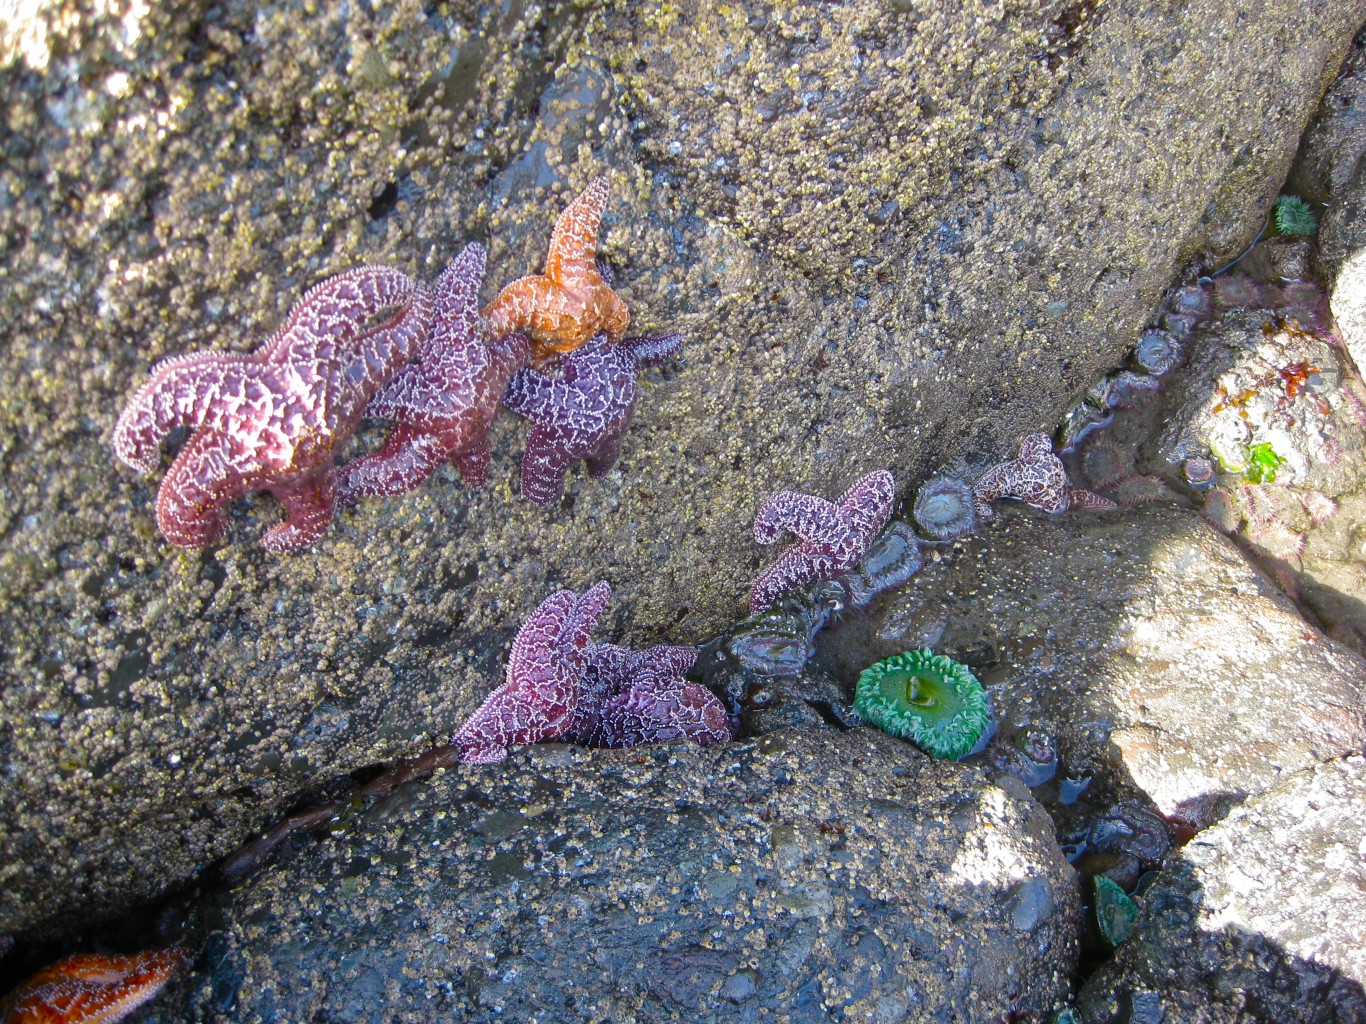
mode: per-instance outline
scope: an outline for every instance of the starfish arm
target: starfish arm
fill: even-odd
[[[497,763],[506,757],[507,747],[513,744],[533,743],[556,738],[567,724],[570,716],[570,708],[566,701],[550,697],[547,691],[529,692],[511,683],[498,688],[487,698],[453,737],[453,743],[461,749],[461,762],[469,764]]]
[[[542,276],[534,275],[518,279],[505,286],[482,312],[483,331],[490,339],[499,340],[516,331],[531,326],[538,303],[552,286]]]
[[[1084,489],[1069,486],[1067,489],[1068,507],[1076,509],[1095,511],[1111,511],[1117,509],[1118,505],[1114,501]]]
[[[800,543],[789,549],[757,577],[751,589],[750,602],[750,614],[757,614],[789,591],[814,580],[833,579],[841,570],[832,559],[816,550],[810,544]]]
[[[567,660],[577,665],[581,672],[583,665],[583,651],[588,645],[589,637],[611,595],[611,586],[605,581],[599,581],[581,597],[565,620],[557,641],[557,646]]]
[[[115,454],[126,464],[145,473],[154,469],[159,459],[160,445],[170,432],[179,427],[197,427],[205,420],[226,391],[241,391],[245,377],[261,374],[261,367],[249,356],[200,352],[170,358],[153,367],[151,379],[139,389],[120,416],[112,436]]]
[[[697,647],[676,645],[657,645],[644,651],[631,653],[625,670],[632,675],[642,672],[652,672],[666,676],[682,676],[695,664],[698,653]]]
[[[774,544],[784,532],[789,532],[824,551],[849,546],[855,543],[854,532],[848,518],[837,505],[818,497],[789,491],[774,494],[760,510],[754,521],[754,538],[760,544]]]
[[[266,532],[262,539],[263,546],[272,553],[281,553],[300,549],[313,543],[325,532],[333,517],[337,496],[337,472],[330,458],[326,462],[303,478],[268,488],[285,508],[286,520]]]
[[[542,507],[549,507],[561,497],[568,468],[573,459],[566,449],[558,431],[538,426],[533,428],[529,435],[521,466],[521,492],[523,497]]]
[[[502,404],[514,412],[536,422],[551,414],[557,403],[555,381],[539,372],[526,367],[513,373],[502,396]]]
[[[598,175],[588,187],[565,208],[557,219],[546,263],[545,276],[558,282],[569,276],[591,272],[596,276],[595,260],[600,222],[610,197],[610,181],[606,175]]]
[[[449,450],[434,433],[400,422],[391,431],[383,446],[378,451],[357,458],[341,469],[338,490],[338,501],[344,506],[353,505],[360,497],[376,495],[397,495],[415,490],[449,459]]]
[[[630,418],[627,422],[607,436],[594,453],[586,457],[586,464],[589,477],[600,478],[607,474],[618,460],[623,450],[626,431]]]
[[[972,491],[980,515],[985,507],[985,516],[990,516],[989,502],[1002,497],[1009,496],[1009,480],[1015,461],[1002,463],[988,469],[973,485]]]
[[[889,471],[879,470],[865,476],[848,489],[837,501],[837,505],[853,525],[861,540],[863,550],[885,525],[890,516],[895,498],[895,479]],[[851,561],[856,561],[863,556],[860,550]]]
[[[605,702],[598,713],[593,745],[615,748],[630,748],[646,744],[688,738],[702,745],[730,740],[730,733],[723,707],[714,695],[700,685],[676,677],[647,674],[637,678],[625,692]]]
[[[604,297],[607,308],[602,318],[600,329],[605,332],[610,340],[615,343],[620,342],[630,323],[630,315],[629,310],[624,301],[613,291],[604,285]]]
[[[433,320],[430,335],[422,351],[469,345],[477,340],[479,325],[478,292],[484,276],[487,257],[487,250],[479,243],[469,243],[440,276],[433,287]]]
[[[471,443],[465,450],[454,455],[454,462],[466,485],[472,490],[478,490],[482,488],[487,478],[487,472],[491,459],[491,447],[487,437],[482,437]]]
[[[542,678],[553,673],[553,667],[559,660],[555,644],[565,621],[577,603],[577,596],[571,590],[561,590],[546,598],[526,619],[514,639],[507,667],[508,685],[534,688]]]
[[[515,374],[527,366],[530,352],[530,342],[524,332],[516,331],[504,337],[486,342],[488,357],[481,382],[496,396],[500,397]]]
[[[400,362],[407,362],[430,323],[432,299],[430,290],[402,272],[388,267],[367,265],[330,277],[311,288],[294,304],[281,328],[255,353],[268,363],[327,358],[328,350],[353,347],[359,338],[367,338],[371,347],[401,338],[413,346]],[[378,327],[367,328],[367,324],[386,310],[397,308],[399,312]],[[391,331],[399,332],[395,338],[388,337]]]
[[[91,953],[74,955],[49,966],[31,977],[0,1002],[0,1018],[8,1022],[83,1022],[87,1024],[110,1024],[123,1019],[157,995],[176,971],[186,966],[193,957],[180,946],[128,955]]]
[[[686,339],[681,332],[674,331],[662,334],[623,339],[618,343],[620,348],[631,355],[637,364],[642,367],[657,365],[674,354]]]
[[[1019,461],[1028,464],[1037,464],[1046,462],[1054,457],[1051,439],[1046,433],[1037,433],[1026,436],[1020,443],[1018,454]]]
[[[185,548],[201,548],[219,540],[227,527],[227,516],[222,510],[228,503],[251,490],[253,482],[234,464],[231,439],[220,431],[205,429],[193,435],[174,460],[159,489],[156,510],[158,526],[164,536],[174,545]]]

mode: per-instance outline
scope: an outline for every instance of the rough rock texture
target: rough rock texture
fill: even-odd
[[[1028,3],[744,3],[708,8],[680,35],[675,7],[572,4],[137,4],[53,4],[0,30],[0,83],[6,130],[0,142],[0,312],[8,338],[0,365],[0,636],[5,683],[0,714],[0,932],[126,906],[231,848],[307,784],[448,735],[497,681],[498,651],[520,618],[554,588],[608,579],[618,593],[603,640],[695,642],[736,614],[761,556],[744,527],[764,496],[784,488],[830,494],[871,468],[894,466],[903,487],[952,454],[988,466],[1044,425],[1130,342],[1179,262],[1203,250],[1216,260],[1237,252],[1260,222],[1366,2]],[[271,559],[251,540],[279,516],[268,497],[240,503],[227,546],[200,555],[170,552],[152,525],[155,482],[115,467],[107,443],[116,415],[155,359],[192,349],[250,350],[309,283],[372,261],[431,276],[471,237],[489,239],[489,290],[538,267],[554,212],[604,166],[615,172],[603,244],[638,328],[686,331],[681,366],[647,375],[621,464],[601,482],[573,476],[567,502],[547,514],[513,496],[522,427],[505,416],[494,426],[491,487],[472,496],[447,472],[413,495],[361,504],[306,555]]]
[[[1319,232],[1318,268],[1332,292],[1332,311],[1345,341],[1359,369],[1366,366],[1366,33],[1358,35],[1338,77],[1324,97],[1318,113],[1302,141],[1300,154],[1287,185],[1309,198],[1328,203]]]
[[[1163,1020],[1213,1024],[1354,1024],[1366,1019],[1366,946],[1361,939],[1366,918],[1366,816],[1366,761],[1353,757],[1309,769],[1252,800],[1184,848],[1143,895],[1136,932],[1084,987],[1077,1002],[1084,1024],[1137,1024]]]
[[[1067,995],[1080,911],[1075,876],[1054,845],[1048,816],[1019,788],[993,786],[979,769],[932,761],[902,742],[867,729],[843,734],[794,730],[727,747],[660,746],[613,754],[544,746],[522,751],[497,769],[462,770],[407,787],[344,825],[344,834],[291,854],[226,899],[197,974],[154,1020],[369,1020],[383,998],[385,1020],[752,1021],[1000,1020],[1009,1011],[1038,1020]]]
[[[1073,513],[1051,518],[1028,510],[1005,510],[939,561],[927,565],[904,592],[867,620],[852,622],[830,635],[821,657],[834,664],[851,652],[871,660],[924,644],[976,668],[1007,735],[1032,728],[1057,740],[1061,776],[1094,777],[1084,802],[1102,809],[1120,800],[1140,800],[1197,828],[1210,824],[1245,796],[1265,792],[1290,774],[1324,760],[1366,748],[1366,662],[1305,624],[1291,603],[1226,540],[1193,513],[1182,509],[1151,507],[1111,513]],[[1067,824],[1085,824],[1085,806],[1054,808]]]
[[[1207,494],[1193,496],[1211,522],[1240,541],[1285,591],[1301,601],[1331,635],[1366,655],[1366,547],[1360,526],[1366,518],[1366,388],[1342,348],[1281,324],[1266,312],[1228,314],[1199,335],[1190,364],[1171,376],[1161,403],[1146,411],[1150,425],[1137,462],[1141,471],[1178,477],[1183,457],[1211,454],[1218,472]],[[1259,446],[1281,462],[1257,468],[1251,456]],[[1259,472],[1272,479],[1255,480]]]

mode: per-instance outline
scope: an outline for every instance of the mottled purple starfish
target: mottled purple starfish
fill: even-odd
[[[227,528],[226,504],[251,491],[269,491],[284,505],[287,519],[263,535],[264,547],[277,552],[307,546],[325,531],[334,511],[337,479],[333,456],[336,445],[352,433],[372,395],[413,356],[431,321],[430,291],[398,270],[369,265],[334,277],[312,288],[295,304],[282,328],[250,355],[208,352],[184,354],[161,362],[121,415],[112,438],[118,458],[147,473],[158,463],[161,442],[177,427],[190,427],[191,435],[162,482],[157,500],[157,522],[168,541],[192,549],[216,542]]]
[[[832,580],[858,563],[889,518],[895,493],[893,474],[881,469],[861,478],[833,503],[814,496],[785,491],[774,495],[763,505],[754,522],[754,537],[759,544],[774,544],[785,531],[801,538],[755,579],[750,596],[750,612],[755,614],[792,589],[814,580]]]
[[[1057,514],[1072,508],[1100,511],[1114,510],[1118,506],[1108,499],[1070,484],[1063,463],[1054,453],[1048,435],[1040,433],[1026,436],[1020,445],[1017,458],[997,465],[986,471],[973,486],[973,496],[979,518],[991,517],[990,501],[1002,497],[1014,498],[1048,513]]]
[[[723,705],[707,688],[682,678],[697,658],[696,647],[659,645],[637,653],[611,644],[591,644],[586,651],[580,706],[559,739],[588,747],[626,748],[687,737],[703,746],[731,739]]]
[[[493,692],[453,737],[452,743],[460,748],[462,763],[487,764],[504,760],[510,744],[533,743],[559,737],[579,706],[587,640],[612,591],[606,582],[599,582],[580,598],[571,590],[562,590],[548,597],[528,618],[515,637],[507,666],[506,683]]]
[[[590,477],[601,477],[609,471],[621,453],[624,436],[633,416],[638,368],[661,362],[676,350],[684,338],[679,332],[609,342],[605,334],[595,335],[585,346],[560,357],[561,374],[556,378],[526,367],[514,374],[502,398],[505,406],[533,421],[521,468],[522,496],[539,505],[548,507],[562,495],[567,468],[577,459],[585,459]]]
[[[350,462],[341,470],[338,500],[349,505],[362,496],[403,494],[416,488],[445,463],[453,460],[467,484],[476,489],[483,485],[491,455],[487,435],[503,392],[512,373],[527,363],[529,345],[524,335],[515,332],[494,342],[481,333],[477,294],[485,271],[486,249],[480,244],[469,244],[435,283],[433,326],[417,352],[416,361],[401,369],[371,400],[364,415],[396,421],[382,449]]]

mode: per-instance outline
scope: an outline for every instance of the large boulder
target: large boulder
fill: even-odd
[[[520,4],[268,5],[234,1],[175,6],[22,5],[0,32],[5,125],[0,166],[0,232],[8,275],[0,300],[8,342],[0,362],[0,642],[6,674],[0,725],[0,933],[114,911],[190,875],[277,813],[301,787],[446,737],[496,681],[503,642],[552,587],[609,579],[617,589],[604,639],[698,641],[734,615],[760,557],[745,528],[761,497],[784,486],[834,495],[859,472],[891,465],[904,486],[950,454],[994,462],[1024,430],[1045,425],[1129,344],[1178,264],[1197,252],[1232,256],[1259,224],[1366,4],[1238,3],[987,4],[735,4],[698,11],[683,33],[672,9]],[[154,360],[191,349],[250,350],[310,283],[356,264],[381,261],[432,277],[469,237],[490,237],[492,289],[540,264],[552,216],[591,174],[611,168],[614,196],[603,244],[639,327],[680,327],[690,338],[679,363],[648,378],[620,468],[599,482],[573,477],[568,500],[548,513],[517,499],[513,483],[523,428],[506,417],[495,428],[492,485],[473,495],[447,472],[411,496],[362,504],[305,555],[269,558],[256,541],[279,513],[261,496],[237,505],[229,542],[208,552],[177,553],[156,534],[152,513],[157,483],[114,464],[108,442],[117,415]]]
[[[529,747],[498,767],[456,770],[406,788],[334,828],[334,837],[294,852],[222,900],[199,972],[165,1003],[158,1020],[372,1020],[381,1001],[385,1019],[602,1021],[786,1020],[960,1020],[1041,1019],[1068,995],[1081,913],[1075,874],[1054,845],[1049,819],[1021,786],[994,786],[980,769],[933,761],[908,744],[871,730],[843,733],[791,730],[729,747],[668,746],[622,752]]]
[[[1142,896],[1136,931],[1085,985],[1077,1001],[1084,1024],[1131,1024],[1184,1020],[1224,1024],[1352,1024],[1366,1019],[1366,945],[1361,940],[1366,914],[1366,875],[1362,853],[1366,845],[1366,819],[1360,811],[1366,798],[1366,763],[1359,755],[1322,765],[1296,775],[1250,801],[1179,853]]]

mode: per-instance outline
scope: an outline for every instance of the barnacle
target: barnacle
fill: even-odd
[[[935,757],[957,760],[971,752],[990,726],[990,716],[983,687],[967,667],[926,648],[904,652],[865,668],[858,681],[854,706],[860,715],[883,731],[908,739]]]

